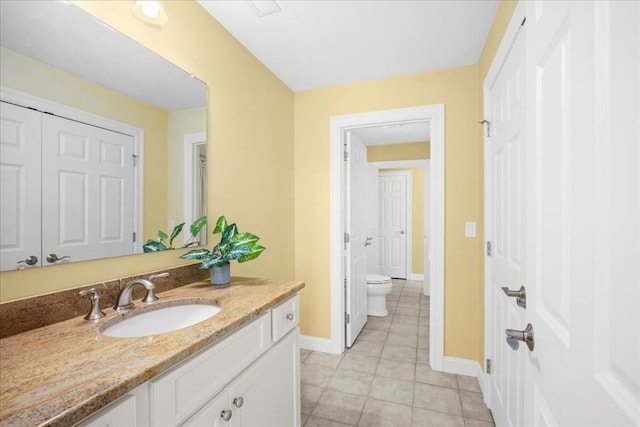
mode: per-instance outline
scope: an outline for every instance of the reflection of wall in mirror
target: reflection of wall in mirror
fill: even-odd
[[[144,129],[145,142],[144,149],[144,200],[143,237],[166,226],[167,220],[166,208],[167,204],[167,128],[168,116],[167,112],[42,63],[26,57],[5,48],[0,48],[0,84],[4,87],[12,89],[97,115]]]

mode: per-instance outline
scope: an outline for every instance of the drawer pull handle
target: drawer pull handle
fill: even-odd
[[[232,411],[230,410],[223,410],[221,413],[220,417],[225,421],[229,421],[231,419],[232,415]]]
[[[241,397],[235,397],[233,401],[234,406],[235,406],[238,408],[242,407],[244,402],[243,398]]]
[[[294,318],[294,314],[293,313],[289,313],[285,315],[286,319],[291,320],[295,319]]]

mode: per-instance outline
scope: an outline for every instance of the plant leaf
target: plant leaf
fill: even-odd
[[[221,241],[222,244],[226,244],[229,243],[232,237],[237,234],[237,228],[235,222],[234,224],[228,225],[224,230],[222,234]]]
[[[226,229],[227,226],[227,222],[225,216],[221,216],[217,219],[215,227],[213,231],[213,234],[217,234],[221,232]]]
[[[172,247],[173,245],[173,241],[181,232],[185,224],[184,222],[177,225],[173,228],[169,242],[169,246]]]
[[[252,246],[248,245],[240,245],[238,246],[232,246],[230,250],[225,254],[224,259],[229,260],[236,260],[245,256],[252,252]]]
[[[258,257],[266,248],[260,245],[255,245],[251,250],[251,252],[244,256],[238,259],[238,263],[243,263],[254,259]]]
[[[190,230],[191,236],[196,237],[197,235],[207,223],[207,216],[201,216],[201,217],[195,220],[190,226]]]
[[[246,232],[242,232],[244,233],[238,233],[233,236],[229,242],[233,245],[242,245],[256,243],[259,239],[259,237],[254,235],[254,234]]]
[[[210,269],[220,267],[229,263],[225,260],[219,257],[210,257],[210,258],[203,260],[201,265],[200,268],[203,269]]]
[[[162,251],[167,249],[167,248],[162,242],[153,240],[148,240],[143,246],[143,252],[147,253],[152,252],[157,252]]]
[[[210,256],[209,250],[202,248],[198,249],[193,249],[179,257],[185,259],[196,259],[201,260],[205,258],[206,257]]]
[[[159,230],[158,233],[158,241],[160,242],[168,237],[168,235],[164,232],[161,230]]]

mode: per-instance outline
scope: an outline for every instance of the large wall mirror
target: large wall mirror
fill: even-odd
[[[1,199],[0,269],[4,271],[142,253],[145,241],[157,238],[158,229],[170,233],[172,226],[186,221],[185,232],[172,243],[175,248],[183,245],[189,223],[207,212],[206,165],[207,86],[203,82],[105,24],[73,4],[61,1],[1,1],[0,6],[0,94],[2,99],[1,124]],[[198,238],[207,238],[204,231]]]

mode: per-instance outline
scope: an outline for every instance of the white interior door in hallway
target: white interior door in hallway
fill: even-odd
[[[344,163],[346,180],[345,197],[346,214],[345,257],[345,284],[346,306],[345,326],[346,332],[346,346],[351,347],[367,321],[367,249],[370,242],[367,238],[367,224],[371,221],[367,220],[367,190],[372,187],[367,181],[370,176],[366,147],[352,133],[347,131],[345,149],[347,155]]]
[[[391,277],[405,279],[407,278],[407,269],[408,221],[407,217],[408,211],[408,189],[411,176],[408,171],[381,171],[379,175],[379,268],[380,274]]]
[[[523,368],[518,371],[504,365],[510,358],[494,364],[488,382],[501,381],[502,392],[522,395],[522,399],[500,402],[490,393],[489,402],[498,425],[617,426],[640,426],[640,313],[635,306],[640,296],[640,179],[640,125],[640,4],[636,2],[520,2],[497,57],[505,57],[516,29],[526,16],[523,32],[525,43],[524,101],[526,106],[522,155],[525,173],[517,187],[524,189],[524,204],[509,204],[526,208],[524,214],[510,213],[501,221],[522,217],[523,229],[509,237],[512,242],[523,239],[520,266],[525,280],[519,283],[492,283],[492,274],[487,276],[487,289],[502,285],[514,288],[525,285],[527,300],[523,318],[503,316],[514,330],[524,330],[526,325],[532,325],[532,347],[519,341],[518,356]],[[504,331],[487,329],[487,354],[501,342],[506,346]],[[501,119],[494,117],[493,131],[499,135]],[[501,74],[499,63],[491,67],[489,76]],[[487,293],[487,314],[495,309]],[[513,278],[504,277],[500,280],[520,280],[521,274]],[[525,339],[529,334],[521,333],[514,338]],[[496,229],[490,239],[499,239]],[[514,384],[513,392],[508,389],[508,384]],[[517,84],[508,90],[517,92]],[[508,379],[512,371],[516,379]]]
[[[486,180],[487,221],[484,232],[491,243],[491,256],[487,257],[487,280],[485,293],[488,303],[486,317],[487,327],[495,334],[486,351],[492,366],[487,398],[490,402],[496,424],[500,426],[524,426],[524,379],[522,375],[526,356],[524,351],[514,351],[504,342],[502,330],[525,324],[525,309],[516,303],[516,299],[507,296],[502,287],[511,287],[516,292],[525,281],[524,215],[526,211],[524,195],[525,169],[525,110],[524,99],[525,43],[523,31],[519,31],[497,77],[489,86],[484,100],[489,109],[485,112],[485,119],[489,121],[490,136],[485,143]]]

